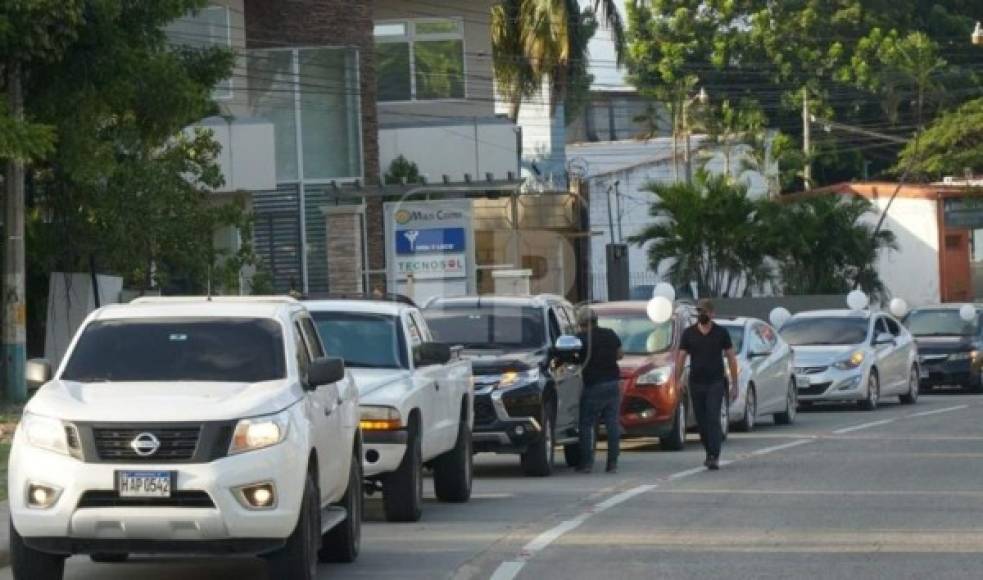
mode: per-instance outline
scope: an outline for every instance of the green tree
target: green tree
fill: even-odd
[[[408,160],[405,156],[399,155],[391,162],[387,172],[383,180],[386,185],[396,185],[404,183],[418,183],[422,182],[421,176],[417,164]]]
[[[945,176],[963,175],[967,170],[972,173],[983,173],[983,97],[964,104],[956,110],[944,113],[933,122],[918,139],[917,152],[914,141],[904,148],[893,171],[901,175],[910,164],[912,174],[928,178],[939,179]]]

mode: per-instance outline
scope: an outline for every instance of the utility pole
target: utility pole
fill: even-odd
[[[607,205],[607,209],[609,221],[609,229],[611,244],[615,244],[615,238],[614,231],[615,233],[613,215],[611,201],[611,191],[614,187],[614,184],[607,189],[606,195]]]
[[[620,179],[619,181],[615,181],[614,186],[617,220],[618,242],[623,243],[624,241],[622,227],[622,212],[620,200],[620,192],[619,188],[620,184]]]
[[[26,360],[26,312],[24,223],[25,187],[25,169],[23,160],[12,159],[8,162],[6,174],[6,189],[4,203],[4,233],[6,237],[4,248],[3,312],[4,386],[5,399],[9,402],[23,402],[26,398],[25,366]],[[24,112],[21,66],[16,60],[6,65],[6,80],[9,111],[15,121],[23,120]]]
[[[803,128],[803,151],[805,158],[805,163],[803,172],[804,184],[805,190],[810,190],[812,186],[811,146],[811,117],[809,107],[808,89],[803,88],[802,97],[803,95],[803,108],[802,112]]]

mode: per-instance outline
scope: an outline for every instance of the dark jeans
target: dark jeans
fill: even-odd
[[[723,437],[720,419],[722,403],[727,389],[726,380],[710,384],[690,384],[690,392],[694,408],[694,412],[699,428],[700,438],[708,456],[715,457],[720,456]]]
[[[581,399],[580,412],[580,433],[581,467],[592,467],[594,462],[596,429],[599,419],[604,421],[607,433],[608,447],[607,465],[617,465],[620,449],[620,426],[619,422],[620,396],[619,381],[609,381],[586,386]]]

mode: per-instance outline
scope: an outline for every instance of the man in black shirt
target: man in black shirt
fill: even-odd
[[[713,323],[714,308],[710,300],[700,300],[697,308],[698,320],[696,324],[686,329],[682,336],[676,363],[677,385],[688,356],[691,361],[689,380],[689,389],[699,427],[700,437],[707,455],[705,465],[710,470],[719,470],[719,458],[723,439],[721,417],[725,397],[729,396],[727,387],[728,383],[724,368],[724,359],[726,355],[731,377],[735,378],[730,387],[733,392],[737,387],[738,366],[729,331]]]
[[[620,373],[617,361],[623,357],[622,344],[616,333],[609,329],[598,326],[596,313],[585,306],[578,314],[578,321],[581,331],[578,335],[583,344],[582,356],[584,389],[581,400],[580,440],[581,462],[578,471],[584,473],[592,472],[595,452],[594,433],[599,418],[604,421],[608,438],[607,473],[616,473],[620,447],[620,427],[619,422],[620,400]]]

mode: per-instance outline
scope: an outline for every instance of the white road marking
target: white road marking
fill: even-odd
[[[675,480],[683,478],[700,473],[706,471],[706,467],[698,467],[686,470],[672,474],[667,477],[668,480]]]
[[[876,421],[839,429],[832,432],[834,434],[843,434],[862,430],[895,422],[896,419],[887,419]]]
[[[648,492],[657,487],[658,486],[650,484],[648,485],[642,485],[631,489],[616,495],[600,503],[596,504],[595,509],[596,513],[602,512],[628,500],[638,495]]]
[[[970,405],[959,405],[957,406],[950,407],[915,413],[911,414],[907,416],[908,418],[929,416],[932,415],[945,413],[968,408]]]
[[[490,580],[512,580],[517,576],[524,566],[526,562],[518,561],[505,561],[498,567],[490,578]]]
[[[523,556],[527,558],[544,549],[564,534],[577,528],[593,515],[592,512],[585,512],[572,519],[564,521],[549,530],[537,536],[527,544],[522,551]]]
[[[801,439],[774,446],[760,449],[751,452],[751,455],[759,456],[795,447],[813,442],[813,439]]]

